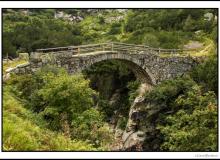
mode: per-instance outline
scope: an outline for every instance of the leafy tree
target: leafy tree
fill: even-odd
[[[121,32],[121,23],[113,23],[111,26],[110,31],[109,30],[108,34],[120,34]]]
[[[158,104],[160,104],[165,103],[167,107],[180,95],[190,90],[192,86],[196,84],[190,77],[186,75],[187,76],[181,77],[179,77],[174,80],[167,80],[160,84],[155,87],[151,92],[147,92],[145,95],[146,99],[147,100],[151,102],[155,102]]]
[[[18,56],[16,54],[16,48],[11,42],[9,39],[4,39],[3,42],[3,55],[4,57],[9,56],[14,57]]]
[[[187,9],[132,9],[125,12],[120,12],[117,10],[112,10],[82,9],[84,10],[76,9],[69,9],[65,10],[61,9],[29,9],[27,15],[20,9],[12,9],[10,10],[5,10],[3,16],[4,23],[3,26],[3,55],[5,56],[7,53],[12,56],[16,57],[14,50],[22,49],[26,52],[31,52],[38,48],[54,47],[72,45],[78,45],[84,43],[94,43],[106,41],[123,41],[127,42],[151,45],[154,47],[174,48],[183,46],[188,41],[194,38],[196,38],[194,32],[197,30],[202,30],[205,32],[205,36],[212,37],[216,40],[217,22],[214,17],[211,21],[204,21],[204,13],[213,13],[215,17],[217,11],[214,9],[199,9],[195,10]],[[70,22],[67,20],[57,19],[53,16],[56,11],[61,11],[76,17],[77,16],[81,17],[81,21],[74,21]],[[119,17],[123,16],[123,20],[115,21],[113,20],[109,23],[105,23],[105,19],[113,17]],[[10,30],[11,35],[7,35]]]
[[[203,86],[205,91],[210,91],[208,90],[214,91],[217,95],[218,91],[218,72],[217,70],[218,64],[216,55],[212,55],[209,59],[199,65],[193,70],[192,69],[191,75],[195,81],[202,85]]]
[[[13,89],[18,96],[26,99],[30,103],[26,106],[36,112],[46,120],[48,124],[47,127],[52,130],[61,132],[67,137],[80,140],[89,141],[98,147],[103,147],[109,143],[110,143],[112,134],[109,129],[104,122],[102,113],[96,109],[92,108],[94,104],[93,97],[96,97],[96,92],[89,87],[89,81],[84,79],[83,75],[70,75],[63,69],[55,68],[51,66],[44,67],[33,75],[16,76],[9,84],[13,84],[17,87]]]
[[[165,150],[174,151],[217,151],[217,120],[218,116],[217,111],[217,107],[215,94],[212,92],[208,92],[203,94],[198,86],[195,86],[183,96],[179,96],[176,100],[177,105],[185,108],[180,110],[174,114],[167,117],[166,120],[166,125],[158,127],[164,136],[164,141],[162,145],[161,144],[161,149]]]
[[[89,141],[97,146],[102,146],[106,145],[112,141],[112,134],[107,126],[104,125],[104,118],[101,112],[100,112],[93,108],[91,108],[85,111],[81,114],[74,118],[71,125],[72,129],[72,137],[78,139],[85,140]]]
[[[66,74],[58,74],[56,78],[47,82],[47,83],[43,88],[38,91],[38,95],[41,96],[45,104],[47,105],[42,113],[43,114],[55,125],[50,127],[59,128],[59,125],[57,125],[57,121],[61,120],[60,115],[62,113],[66,113],[67,115],[67,119],[69,122],[81,113],[86,110],[93,106],[91,105],[93,105],[92,95],[96,93],[91,89],[89,87],[89,82],[83,79],[83,77],[79,75],[77,76],[69,76]]]
[[[185,31],[192,31],[196,28],[194,28],[195,26],[195,22],[191,17],[191,15],[189,15],[186,20],[184,25],[183,28]]]
[[[159,43],[158,39],[155,35],[148,33],[149,34],[144,34],[144,37],[142,41],[143,44],[146,44],[153,47],[159,47]]]
[[[71,139],[59,132],[54,132],[46,128],[46,121],[38,114],[32,112],[24,107],[25,105],[23,100],[17,98],[12,91],[13,85],[8,85],[4,85],[3,106],[3,129],[2,133],[3,139],[3,150],[6,151],[65,151],[90,151],[100,150],[104,148],[96,148],[90,144],[79,140]]]

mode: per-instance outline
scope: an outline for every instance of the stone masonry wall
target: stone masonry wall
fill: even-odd
[[[166,79],[173,78],[186,72],[190,70],[194,66],[198,63],[197,60],[189,56],[185,57],[175,56],[165,57],[161,57],[156,54],[144,52],[140,53],[131,53],[123,52],[119,53],[117,52],[103,51],[84,54],[73,55],[71,52],[65,51],[59,51],[61,52],[39,53],[32,53],[30,57],[30,67],[33,72],[37,70],[41,67],[48,64],[66,68],[69,73],[73,74],[87,68],[93,64],[104,60],[117,59],[124,63],[132,69],[136,76],[142,79],[145,77],[147,81],[154,85],[155,85]]]

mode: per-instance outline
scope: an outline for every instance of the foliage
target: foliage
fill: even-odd
[[[171,80],[164,81],[155,87],[152,91],[145,94],[146,100],[149,103],[157,104],[160,108],[160,113],[153,117],[154,121],[152,123],[158,122],[157,123],[155,132],[159,132],[160,142],[160,147],[161,151],[217,151],[217,120],[218,116],[217,109],[217,98],[214,92],[208,88],[204,89],[204,86],[199,85],[200,83],[197,84],[189,75],[185,75]],[[200,78],[202,80],[206,79],[206,76]],[[196,77],[193,78],[196,80]]]
[[[3,18],[4,19],[3,32],[4,39],[3,42],[4,45],[3,50],[3,55],[9,54],[11,56],[15,57],[16,50],[21,49],[25,52],[30,52],[38,48],[55,47],[69,45],[76,45],[81,43],[81,39],[79,36],[80,32],[79,27],[75,24],[71,24],[64,21],[60,19],[48,18],[46,11],[37,14],[27,15],[23,15],[22,13],[18,12],[7,13]]]
[[[103,112],[105,120],[108,121],[109,120],[109,116],[110,117],[113,115],[115,107],[114,109],[114,107],[110,105],[108,100],[100,97],[98,101],[98,110],[101,112]]]
[[[218,70],[217,72],[218,64],[217,57],[218,56],[214,55],[207,60],[203,63],[199,64],[193,71],[192,69],[191,75],[195,81],[202,85],[203,86],[205,91],[214,91],[217,95],[218,91]]]
[[[27,99],[27,100],[31,102],[28,106],[32,108],[31,109],[38,112],[39,111],[43,109],[41,108],[44,104],[43,100],[42,102],[42,98],[38,93],[38,91],[43,88],[46,84],[60,74],[60,77],[62,74],[66,74],[66,71],[62,69],[60,69],[56,67],[48,66],[44,66],[46,67],[42,67],[39,71],[35,72],[35,74],[31,75],[32,74],[18,75],[13,75],[12,77],[7,83],[12,85],[14,86],[13,91],[21,98]]]
[[[38,48],[55,47],[71,45],[78,45],[84,43],[94,43],[110,41],[117,41],[148,45],[153,47],[170,48],[174,48],[181,47],[189,41],[196,39],[202,41],[196,37],[195,32],[199,30],[204,32],[204,36],[207,37],[212,38],[212,40],[217,41],[217,22],[215,18],[217,15],[216,9],[133,9],[125,9],[123,12],[118,9],[107,9],[103,10],[97,9],[29,9],[26,15],[22,9],[4,9],[3,16],[3,56],[10,55],[8,56],[17,57],[16,51],[19,50],[23,52],[31,52]],[[54,17],[57,12],[63,12],[64,15],[69,14],[68,16],[75,17],[72,19],[65,19],[65,16],[61,18]],[[212,13],[213,15],[212,20],[206,20],[204,16],[207,13]]]
[[[155,103],[161,107],[160,114],[156,117],[157,128],[160,132],[160,138],[162,138],[162,142],[159,148],[163,151],[217,151],[217,105],[216,96],[214,92],[209,90],[210,88],[203,90],[204,86],[200,86],[187,75],[182,76],[184,77],[179,77],[172,80],[165,81],[155,87],[152,91],[145,94],[146,101]],[[201,80],[207,79],[202,77]]]
[[[47,124],[46,127],[55,131],[61,132],[67,137],[90,142],[96,146],[96,148],[101,147],[111,141],[111,135],[109,129],[105,125],[102,114],[95,109],[90,109],[94,106],[93,99],[96,95],[96,92],[89,87],[89,81],[84,79],[83,75],[68,75],[66,71],[63,69],[56,68],[51,66],[46,66],[32,75],[27,75],[17,76],[12,79],[9,84],[16,86],[13,90],[17,96],[26,100],[26,106],[32,110],[37,113],[46,120]]]
[[[81,114],[73,119],[71,126],[72,126],[72,137],[77,139],[86,140],[94,144],[96,145],[94,146],[104,146],[110,143],[112,139],[113,139],[112,134],[107,126],[104,125],[104,118],[101,112],[100,112],[93,108],[92,108],[85,111]]]
[[[128,118],[126,117],[123,117],[119,118],[119,119],[117,123],[117,127],[123,130],[127,129],[126,128],[127,122],[128,122]]]
[[[165,150],[174,151],[217,151],[217,119],[218,117],[216,99],[214,92],[207,92],[203,95],[199,86],[195,85],[192,89],[185,94],[180,96],[176,100],[176,105],[181,106],[182,109],[178,110],[176,113],[165,118],[166,122],[166,125],[158,127],[164,136],[164,142],[161,146],[161,149]]]
[[[3,150],[6,151],[61,151],[66,150],[75,151],[79,151],[86,150],[84,151],[93,150],[97,150],[91,144],[84,142],[80,141],[72,140],[65,136],[61,133],[53,132],[49,130],[45,127],[46,121],[39,115],[28,110],[23,106],[23,102],[19,101],[15,97],[11,92],[11,87],[7,85],[8,86],[4,86],[3,101]]]
[[[151,101],[156,103],[159,104],[164,103],[167,105],[168,105],[180,95],[185,93],[186,92],[191,89],[192,86],[196,84],[190,77],[186,75],[186,76],[176,78],[175,80],[167,80],[160,84],[155,87],[151,92],[147,92],[145,95],[147,101]]]
[[[52,80],[48,81],[46,85],[41,89],[38,92],[38,96],[42,97],[42,99],[46,105],[46,106],[42,114],[47,117],[47,119],[51,121],[55,121],[56,122],[51,122],[56,126],[50,126],[53,128],[59,128],[59,124],[57,127],[57,120],[60,120],[60,114],[62,113],[66,113],[67,115],[67,119],[70,120],[74,119],[74,117],[86,110],[90,108],[93,104],[92,95],[96,93],[95,92],[89,88],[89,82],[83,79],[83,77],[79,75],[77,76],[71,76],[64,74],[59,75],[58,73],[58,76]]]
[[[135,99],[137,96],[138,95],[137,90],[140,84],[140,81],[137,80],[135,81],[128,82],[127,86],[129,90],[129,94],[128,92],[129,96],[129,100],[131,104]]]
[[[51,67],[43,68],[32,75],[15,76],[5,84],[3,99],[3,146],[4,150],[95,150],[106,149],[113,138],[111,131],[105,122],[115,116],[118,128],[125,129],[129,107],[137,95],[136,91],[139,85],[130,69],[124,66],[123,61],[110,61],[95,64],[89,70],[85,71],[86,77],[91,78],[91,83],[81,75],[70,76],[62,69]],[[3,56],[17,57],[19,52],[31,52],[38,48],[54,47],[80,44],[85,43],[97,43],[107,41],[117,41],[148,45],[153,47],[170,48],[178,48],[193,40],[203,42],[206,46],[201,52],[205,53],[216,46],[217,38],[217,9],[125,9],[124,11],[109,9],[104,10],[96,9],[30,9],[27,15],[22,9],[3,9]],[[187,75],[163,82],[155,87],[152,91],[145,94],[145,101],[155,103],[163,109],[159,110],[163,116],[156,116],[152,118],[158,127],[160,137],[163,141],[160,150],[169,151],[217,151],[217,111],[216,96],[218,91],[217,74],[217,58],[214,54],[209,60],[195,68],[190,74],[191,78]],[[54,13],[61,12],[74,15],[73,21],[63,18],[55,18]],[[207,12],[214,14],[210,20],[206,20],[204,16]],[[93,108],[95,99],[97,108]],[[99,91],[98,96],[93,89]],[[204,39],[211,39],[208,43]],[[7,64],[3,68],[11,66]]]
[[[148,10],[142,9],[135,9],[128,11],[125,27],[126,32],[131,34],[127,39],[128,42],[133,43],[139,43],[155,46],[153,47],[170,48],[176,48],[181,47],[190,40],[196,39],[196,35],[194,32],[198,30],[202,30],[205,32],[205,36],[211,36],[215,41],[216,26],[216,22],[213,17],[211,21],[204,20],[204,13],[213,13],[214,17],[216,15],[215,10],[209,10],[199,9],[195,10],[189,9],[146,9]],[[201,41],[201,39],[198,40]]]

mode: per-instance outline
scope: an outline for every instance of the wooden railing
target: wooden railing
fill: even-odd
[[[168,49],[154,48],[144,45],[129,44],[125,43],[117,42],[109,42],[109,43],[91,44],[87,45],[73,46],[63,47],[51,48],[41,49],[37,49],[36,52],[41,52],[45,53],[50,52],[69,51],[73,53],[74,54],[80,54],[93,52],[102,51],[114,51],[116,52],[121,51],[125,51],[131,53],[139,53],[142,51],[151,51],[155,53],[160,54],[164,53],[173,54],[182,53],[188,51],[193,51],[190,49]]]

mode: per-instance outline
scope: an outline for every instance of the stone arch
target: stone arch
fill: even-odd
[[[143,69],[144,63],[141,59],[136,57],[137,55],[128,54],[118,53],[101,53],[103,54],[92,56],[88,56],[88,58],[80,58],[80,62],[79,66],[82,66],[77,69],[77,72],[79,72],[87,68],[88,68],[94,64],[95,64],[102,61],[113,60],[117,60],[124,64],[125,65],[130,69],[132,70],[132,71],[139,80],[145,83],[152,84],[150,85],[155,85],[156,83],[156,81],[153,75],[149,69],[145,67]],[[89,62],[88,60],[89,58]]]

